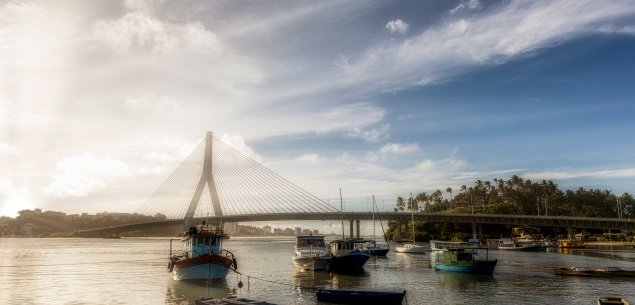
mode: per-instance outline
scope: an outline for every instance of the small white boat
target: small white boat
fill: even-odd
[[[400,246],[397,246],[395,251],[399,253],[425,254],[427,251],[427,247],[421,245],[417,245],[415,239],[414,218],[414,213],[415,212],[411,211],[412,223],[413,223],[412,228],[412,232],[413,242],[411,243],[405,243]],[[411,196],[412,198],[412,193]]]
[[[425,254],[427,251],[427,247],[420,245],[419,245],[407,243],[396,247],[396,252],[401,253],[408,253]]]
[[[296,244],[293,248],[292,260],[296,268],[303,270],[324,270],[328,268],[331,260],[331,256],[327,247],[326,246],[323,235],[298,235],[296,238]]]

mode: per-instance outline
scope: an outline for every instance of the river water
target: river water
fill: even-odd
[[[291,259],[292,238],[235,238],[225,241],[224,247],[237,255],[240,275],[231,272],[226,280],[212,283],[189,283],[173,281],[166,270],[169,242],[165,239],[60,239],[0,239],[0,304],[193,304],[196,299],[203,297],[222,297],[230,294],[280,304],[316,304],[314,288],[407,291],[407,304],[597,304],[597,297],[610,295],[621,296],[635,303],[635,279],[615,279],[564,277],[554,275],[553,268],[571,266],[605,267],[612,266],[635,270],[635,250],[614,248],[578,250],[570,253],[544,253],[489,251],[489,255],[499,260],[493,277],[440,272],[432,270],[429,255],[414,255],[390,253],[386,258],[372,258],[365,267],[365,274],[356,276],[331,274],[324,272],[302,272],[294,269]],[[238,281],[243,282],[243,288],[238,288]]]

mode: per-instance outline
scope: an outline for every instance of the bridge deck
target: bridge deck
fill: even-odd
[[[438,213],[416,213],[413,218],[417,221],[440,223],[468,223],[514,225],[527,225],[539,227],[584,228],[599,229],[635,230],[635,219],[599,218],[584,217],[552,216],[509,215],[495,214],[460,214]],[[370,212],[346,212],[342,213],[335,212],[331,213],[283,213],[240,215],[228,215],[221,217],[208,217],[200,220],[207,220],[212,223],[224,222],[226,223],[264,221],[315,220],[331,221],[348,220],[372,220],[374,215]],[[141,230],[183,224],[183,219],[131,224],[102,228],[76,231],[76,235],[94,235]],[[411,219],[411,214],[402,212],[384,212],[375,214],[375,219],[381,218],[383,220],[405,222]]]

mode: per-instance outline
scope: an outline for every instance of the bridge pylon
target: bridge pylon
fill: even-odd
[[[214,213],[214,216],[222,217],[223,215],[217,190],[212,170],[213,166],[213,132],[207,132],[205,140],[204,167],[197,187],[191,200],[184,218],[184,229],[186,230],[193,225],[194,215],[201,197],[201,196],[206,184],[208,187]]]

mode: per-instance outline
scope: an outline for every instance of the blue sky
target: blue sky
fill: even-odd
[[[0,5],[0,214],[13,215],[17,209],[39,207],[67,212],[135,211],[209,131],[286,178],[323,199],[337,198],[340,186],[352,209],[365,209],[368,196],[375,193],[383,202],[392,202],[396,196],[451,187],[455,190],[478,179],[508,178],[514,174],[531,179],[552,179],[563,188],[586,187],[633,193],[635,138],[635,86],[635,2],[629,1],[213,1],[144,1],[8,1]]]

